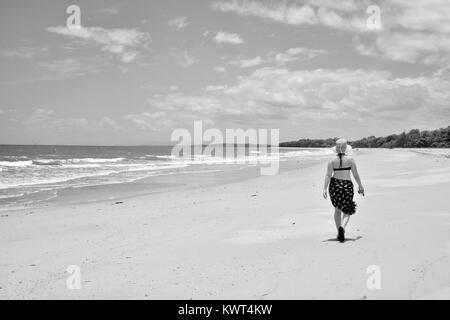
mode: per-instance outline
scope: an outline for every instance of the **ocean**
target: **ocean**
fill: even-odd
[[[28,146],[0,145],[0,210],[21,209],[37,205],[48,205],[56,203],[77,203],[81,201],[97,201],[119,199],[124,197],[160,191],[180,187],[195,187],[230,182],[258,176],[261,159],[279,159],[281,170],[288,170],[308,166],[328,158],[332,152],[328,149],[282,148],[266,156],[246,147],[242,146],[243,152],[237,151],[235,156],[230,158],[199,155],[181,158],[172,156],[173,146]]]

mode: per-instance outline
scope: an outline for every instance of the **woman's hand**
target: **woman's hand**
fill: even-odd
[[[328,194],[327,193],[327,189],[324,189],[323,191],[323,195],[324,199],[327,199]]]
[[[364,192],[365,192],[364,188],[361,184],[359,187],[358,193],[363,195],[364,196],[365,196]]]

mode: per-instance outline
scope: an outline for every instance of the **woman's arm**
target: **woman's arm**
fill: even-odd
[[[364,197],[364,188],[361,182],[361,181],[357,168],[356,162],[353,160],[352,159],[351,170],[353,175],[355,179],[358,184],[359,188],[359,193],[361,193]]]
[[[323,192],[323,196],[326,200],[327,198],[327,192],[330,181],[332,175],[333,169],[333,165],[331,160],[328,164],[325,179]]]

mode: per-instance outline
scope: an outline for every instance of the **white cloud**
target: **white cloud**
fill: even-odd
[[[352,12],[358,11],[361,7],[361,2],[362,2],[364,6],[364,2],[360,0],[342,0],[338,1],[334,0],[309,0],[309,5],[321,8],[326,8],[335,10],[339,11]]]
[[[317,12],[317,17],[319,20],[323,25],[331,28],[344,30],[353,27],[337,13],[335,11],[326,9],[324,8],[319,8]]]
[[[110,67],[110,61],[98,57],[94,58],[71,58],[46,61],[41,61],[37,63],[36,67],[40,75],[38,80],[55,80],[70,79],[88,74],[97,73],[103,71],[106,67]]]
[[[381,7],[381,16],[383,24],[383,28],[382,32],[375,33],[373,38],[358,38],[355,43],[355,47],[358,52],[364,55],[370,55],[396,61],[400,61],[408,63],[419,63],[437,65],[447,65],[450,61],[450,1],[442,0],[422,0],[416,1],[394,0],[389,2],[385,2]]]
[[[274,64],[278,66],[283,66],[288,63],[300,60],[308,60],[316,57],[319,55],[326,53],[326,50],[312,49],[301,47],[297,47],[295,48],[291,48],[283,52],[276,52],[272,51],[267,54],[265,58],[258,56],[254,58],[248,59],[232,60],[227,63],[233,65],[237,65],[241,68],[247,68],[259,66],[265,63],[270,64],[268,63]]]
[[[254,67],[260,65],[265,62],[265,60],[259,56],[256,57],[252,59],[248,59],[234,60],[229,62],[229,64],[236,65],[237,65],[241,68],[245,68]]]
[[[176,17],[178,18],[174,18],[168,21],[168,25],[171,27],[175,28],[179,30],[184,28],[188,26],[189,24],[187,20],[187,17]]]
[[[215,71],[221,73],[226,72],[226,68],[222,66],[217,66],[212,69]]]
[[[139,54],[138,49],[147,48],[151,41],[151,37],[149,33],[139,31],[135,29],[107,29],[100,27],[82,27],[79,29],[70,29],[66,27],[50,27],[46,30],[50,32],[74,38],[82,39],[101,46],[102,50],[113,54],[119,57],[123,62],[128,63],[136,59]]]
[[[214,91],[218,91],[226,89],[229,86],[224,85],[220,85],[214,86],[215,85],[211,85],[209,86],[204,90],[207,92]]]
[[[191,66],[199,61],[196,57],[191,56],[187,51],[183,51],[183,53],[179,54],[175,54],[176,57],[178,61],[177,63],[182,67],[185,68],[187,68]]]
[[[126,127],[131,124],[143,130],[156,131],[170,131],[177,127],[190,127],[194,120],[202,119],[219,127],[277,127],[286,130],[300,126],[317,126],[317,122],[326,130],[340,126],[350,128],[361,127],[369,134],[384,128],[385,133],[391,131],[393,127],[408,128],[431,123],[442,125],[444,120],[448,121],[450,114],[448,103],[450,99],[450,74],[447,69],[441,69],[432,75],[417,77],[396,77],[387,71],[367,69],[345,69],[290,70],[280,67],[267,67],[258,69],[246,76],[239,76],[236,83],[229,85],[208,85],[200,95],[187,95],[176,90],[154,95],[148,99],[148,111],[141,113],[130,113],[117,120],[106,116],[97,121],[80,118],[58,118],[52,109],[39,109],[19,115],[15,115],[16,123],[24,125],[47,125],[66,130],[70,128],[115,130]]]
[[[99,126],[106,129],[110,129],[117,130],[121,128],[117,123],[117,122],[109,117],[104,117],[98,122]]]
[[[136,125],[140,128],[144,130],[157,131],[168,130],[174,127],[174,122],[168,118],[165,112],[161,111],[150,113],[152,112],[144,112],[140,114],[130,114],[123,116],[123,120],[129,121]]]
[[[119,14],[120,11],[118,7],[114,6],[110,7],[109,7],[97,10],[100,14],[111,16],[115,16],[115,15]]]
[[[299,7],[295,6],[288,7],[285,3],[280,3],[276,5],[268,6],[260,2],[252,1],[246,1],[240,2],[233,0],[234,1],[222,2],[212,2],[212,8],[222,12],[233,12],[243,16],[256,16],[272,20],[283,23],[296,25],[297,24],[312,24],[316,23],[316,17],[314,11],[308,6]]]
[[[294,48],[290,48],[284,52],[278,53],[272,53],[270,59],[273,59],[278,66],[282,66],[287,63],[292,62],[298,60],[307,60],[312,59],[322,54],[323,54],[327,51],[318,49],[312,49],[301,47]]]
[[[214,41],[218,43],[225,43],[236,44],[240,44],[244,43],[244,41],[240,35],[235,33],[222,32],[218,32],[214,38]]]
[[[241,16],[253,16],[289,25],[314,25],[358,34],[355,43],[355,50],[362,54],[397,61],[438,65],[444,65],[449,63],[450,50],[448,44],[450,36],[450,0],[421,0],[415,1],[401,0],[383,1],[376,3],[367,0],[359,1],[306,0],[302,1],[262,2],[251,0],[214,1],[211,6],[214,10],[226,13],[234,13]],[[369,16],[366,11],[369,5],[379,5],[381,12],[380,30],[375,31],[368,28],[366,23]]]
[[[122,55],[122,61],[126,63],[129,63],[135,60],[139,54],[139,52],[135,51],[130,51],[126,52],[123,52]]]
[[[27,126],[37,125],[48,122],[50,120],[54,119],[55,111],[51,109],[39,108],[31,111],[27,110],[23,111],[20,111],[16,109],[10,109],[10,116],[9,121],[10,121],[18,125]]]
[[[378,56],[386,59],[410,63],[414,63],[418,62],[428,64],[447,64],[450,62],[449,58],[450,50],[450,37],[442,34],[416,33],[408,33],[402,32],[400,33],[392,32],[379,35],[374,43],[367,43],[360,40],[356,42],[356,50],[360,53],[364,55]]]
[[[269,4],[252,0],[248,1],[240,1],[234,0],[232,1],[219,1],[213,2],[211,6],[214,10],[226,13],[235,13],[242,16],[253,16],[278,22],[289,25],[321,25],[332,28],[343,30],[351,30],[361,32],[367,31],[366,25],[353,21],[363,13],[363,18],[367,7],[361,1],[358,6],[354,1],[347,1],[339,2],[326,0],[304,1],[304,5],[299,5],[299,3],[294,1],[288,2],[273,2]],[[336,10],[340,11],[339,15]]]
[[[415,1],[393,0],[393,5],[396,9],[395,14],[390,22],[391,23],[402,27],[408,29],[416,31],[428,31],[440,33],[450,33],[450,2],[446,0],[419,0]]]
[[[394,124],[403,128],[417,125],[424,122],[441,121],[450,117],[449,98],[450,77],[444,81],[442,75],[413,78],[396,78],[386,71],[360,69],[356,70],[345,69],[329,70],[324,69],[291,71],[283,68],[271,68],[258,69],[248,76],[240,76],[236,85],[208,86],[203,94],[198,96],[184,95],[180,93],[154,97],[149,100],[150,107],[156,112],[164,112],[164,118],[172,120],[174,125],[187,125],[194,119],[207,119],[219,125],[230,126],[245,124],[254,126],[265,125],[283,126],[283,122],[294,126],[300,121],[319,121],[322,126],[333,125],[336,121],[349,126],[365,126],[376,129],[382,128],[391,129]]]
[[[45,57],[48,55],[49,51],[48,47],[41,47],[23,46],[19,46],[19,47],[12,49],[0,49],[0,56],[2,56],[8,58],[18,58],[23,59],[30,60],[36,57],[41,58]]]
[[[95,119],[84,117],[63,117],[57,114],[56,110],[44,108],[26,108],[24,109],[12,108],[5,112],[5,117],[0,119],[19,130],[47,130],[53,134],[63,132],[68,133],[77,130],[81,132],[89,134],[101,132],[108,132],[120,130],[123,128],[118,122],[118,121],[107,116],[105,116],[99,119]]]
[[[92,129],[92,125],[88,119],[84,118],[61,118],[63,119],[58,119],[54,121],[52,125],[56,127],[58,130],[62,130],[66,131],[76,129],[81,129],[83,130]]]
[[[11,109],[9,113],[10,116],[9,121],[13,123],[15,126],[32,127],[44,127],[54,129],[65,130],[76,127],[79,128],[88,128],[92,126],[92,125],[87,119],[83,118],[63,118],[57,117],[56,112],[52,109],[40,108],[30,110],[26,109],[18,110],[20,109]],[[104,118],[101,122],[105,125],[106,121],[114,121],[110,119],[106,120],[109,118]]]
[[[46,109],[37,109],[37,110],[28,116],[28,118],[23,121],[22,124],[29,125],[44,122],[50,119],[54,116],[54,110]]]

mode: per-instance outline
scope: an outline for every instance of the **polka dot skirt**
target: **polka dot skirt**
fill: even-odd
[[[329,189],[330,198],[332,203],[334,207],[339,209],[346,214],[351,215],[356,212],[356,204],[353,200],[354,193],[352,181],[348,180],[344,180],[333,178],[331,178]]]

